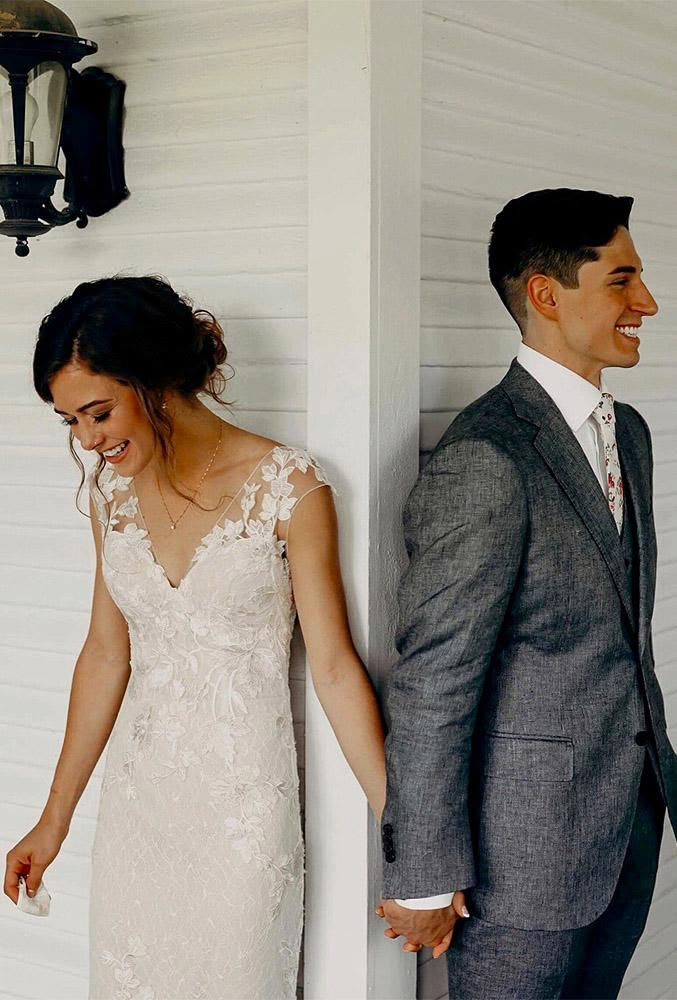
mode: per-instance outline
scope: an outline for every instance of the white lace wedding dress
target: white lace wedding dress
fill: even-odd
[[[289,647],[295,613],[284,543],[276,534],[278,520],[289,520],[299,499],[327,482],[321,470],[304,451],[278,446],[267,455],[196,549],[189,569],[175,588],[154,555],[130,477],[120,477],[109,464],[99,477],[103,495],[87,479],[102,526],[112,514],[104,540],[103,577],[130,630],[132,673],[108,746],[92,855],[90,911],[90,1000],[278,1000],[295,997],[302,920],[303,844],[300,823],[297,768],[288,682]]]

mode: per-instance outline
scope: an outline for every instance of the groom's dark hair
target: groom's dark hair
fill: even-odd
[[[610,243],[619,227],[627,227],[634,198],[626,196],[615,196],[594,191],[560,188],[529,192],[508,202],[494,219],[488,251],[490,281],[523,333],[527,327],[526,283],[532,275],[541,273],[553,277],[567,288],[578,288],[578,271],[583,263],[599,259],[597,248]]]

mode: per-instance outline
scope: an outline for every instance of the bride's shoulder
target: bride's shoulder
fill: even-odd
[[[130,477],[119,476],[113,467],[107,463],[101,468],[95,465],[86,474],[85,481],[88,491],[96,501],[110,503],[117,491],[125,491],[129,489],[129,485],[132,481]]]
[[[325,486],[331,494],[335,492],[323,468],[317,460],[304,448],[279,442],[275,442],[261,469],[261,477],[264,487],[263,506],[274,510],[277,521],[281,522],[278,527],[279,538],[284,541],[287,537],[288,526],[302,500]]]
[[[283,490],[286,495],[300,497],[314,487],[328,483],[328,478],[320,462],[305,448],[269,437],[238,429],[238,437],[232,439],[243,457],[243,464],[254,470],[251,481],[258,480],[264,488],[263,492],[273,490],[276,494]]]
[[[329,482],[322,466],[308,450],[304,448],[279,442],[273,442],[267,460],[270,466],[269,472],[275,471],[276,477],[283,477],[299,488],[307,488],[312,486]]]

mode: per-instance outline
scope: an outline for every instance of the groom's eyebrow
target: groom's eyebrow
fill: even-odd
[[[622,273],[634,274],[637,273],[637,269],[635,266],[627,265],[623,265],[617,267],[609,272],[608,271],[608,275],[612,275]],[[640,273],[644,269],[640,268]]]

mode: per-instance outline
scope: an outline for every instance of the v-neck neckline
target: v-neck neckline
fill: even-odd
[[[206,541],[214,532],[245,488],[261,467],[265,460],[274,452],[277,444],[259,460],[211,527],[198,541],[193,550],[190,560],[186,569],[176,585],[172,584],[165,567],[158,559],[150,533],[142,510],[134,481],[134,477],[130,477],[129,487],[136,501],[136,508],[142,524],[142,530],[148,543],[146,549],[152,561],[159,569],[167,585],[172,592],[179,592],[197,562],[196,557]]]

